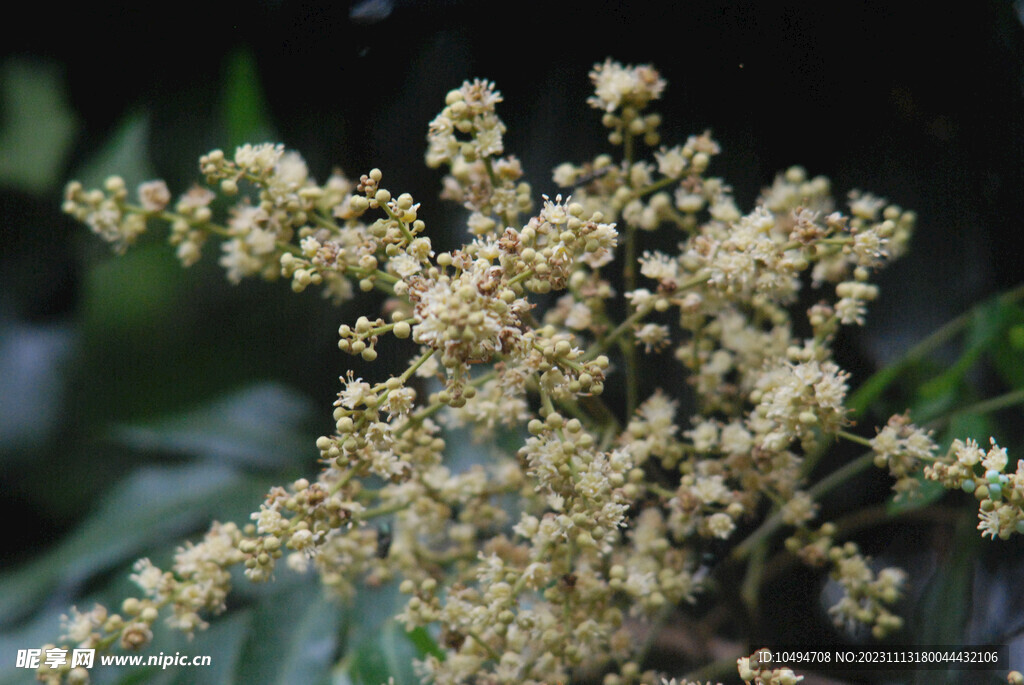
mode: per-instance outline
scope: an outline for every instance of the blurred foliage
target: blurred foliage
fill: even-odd
[[[9,308],[17,302],[0,299],[0,371],[0,463],[17,505],[31,507],[39,520],[78,521],[59,541],[40,538],[40,530],[25,530],[36,553],[0,572],[0,654],[42,644],[60,634],[59,617],[73,605],[87,607],[97,601],[114,606],[134,590],[127,580],[133,561],[145,555],[167,562],[174,545],[205,530],[213,519],[245,522],[271,486],[311,472],[316,454],[314,438],[327,426],[322,406],[292,388],[292,378],[308,390],[312,375],[334,392],[332,380],[345,371],[335,356],[317,355],[316,350],[332,349],[338,311],[319,301],[257,283],[230,289],[215,265],[205,264],[184,272],[162,238],[148,238],[121,258],[114,258],[74,226],[67,226],[69,242],[80,247],[83,261],[73,324],[26,321]],[[228,611],[193,643],[170,631],[160,631],[148,652],[214,654],[211,669],[97,669],[92,674],[98,683],[378,683],[395,674],[400,682],[412,682],[411,657],[437,647],[423,630],[410,636],[386,619],[396,611],[394,589],[362,592],[349,612],[326,598],[319,584],[284,570],[274,583],[257,587],[240,577]],[[60,71],[50,65],[15,59],[3,65],[4,128],[0,129],[0,183],[43,195],[57,210],[76,119],[63,99]],[[146,110],[132,110],[70,175],[98,185],[115,168],[131,185],[157,175],[150,158],[151,116]],[[237,143],[274,137],[252,54],[238,50],[227,58],[220,122],[226,139]],[[31,671],[0,671],[0,684],[35,682]],[[20,247],[13,232],[4,236],[5,250]]]
[[[132,561],[146,555],[167,559],[174,544],[207,528],[211,520],[245,521],[270,486],[309,471],[316,453],[310,438],[321,422],[316,403],[273,378],[286,376],[294,360],[274,364],[272,350],[280,347],[280,334],[252,342],[261,327],[293,327],[322,305],[284,307],[285,298],[272,298],[244,311],[260,293],[217,293],[225,285],[214,267],[184,272],[162,240],[148,241],[119,260],[97,249],[87,237],[34,226],[4,235],[5,252],[35,241],[42,229],[82,247],[85,261],[73,323],[36,322],[19,317],[10,299],[0,300],[0,464],[17,504],[31,507],[39,520],[67,521],[86,514],[59,542],[36,537],[33,546],[41,552],[0,574],[0,651],[5,654],[52,639],[60,631],[58,619],[71,605],[88,606],[95,600],[116,604],[131,591],[127,579]],[[157,636],[153,651],[214,653],[213,668],[192,670],[96,670],[97,682],[198,683],[247,682],[325,682],[338,657],[342,615],[337,606],[324,600],[318,585],[293,576],[261,589],[243,581],[230,611],[201,638],[202,648],[168,632]],[[0,184],[44,196],[57,209],[76,120],[64,99],[59,69],[24,59],[2,64],[4,126],[0,131]],[[114,168],[133,184],[156,175],[149,157],[150,117],[145,111],[132,111],[72,174],[97,184]],[[271,132],[251,55],[239,51],[229,63],[223,124],[230,138],[240,140]],[[35,682],[31,671],[4,671],[0,683]],[[224,325],[212,334],[207,329],[218,317]],[[37,262],[37,269],[53,269],[53,263]],[[315,343],[329,339],[329,329]]]
[[[61,181],[62,166],[70,149],[77,126],[76,117],[67,104],[58,71],[54,65],[45,65],[22,60],[10,60],[0,66],[0,99],[4,114],[3,127],[0,131],[0,185],[16,188],[39,195],[52,191]]]

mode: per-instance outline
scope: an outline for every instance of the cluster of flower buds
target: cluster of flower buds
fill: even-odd
[[[159,180],[140,185],[134,205],[123,180],[112,176],[100,191],[69,184],[63,208],[123,252],[154,221],[166,222],[182,263],[194,264],[211,235],[223,238],[220,262],[232,282],[251,276],[288,279],[296,293],[317,285],[337,301],[377,288],[389,296],[382,314],[361,315],[339,327],[339,350],[374,363],[382,336],[393,335],[413,353],[403,372],[376,383],[346,373],[333,408],[334,430],[315,441],[323,468],[317,478],[273,489],[246,527],[216,524],[200,543],[181,548],[167,572],[142,559],[134,570],[144,598],[126,601],[122,617],[100,608],[66,617],[66,641],[137,649],[152,640],[151,627],[165,606],[172,626],[190,633],[223,608],[233,564],[254,581],[271,579],[280,560],[295,571],[315,567],[326,585],[344,596],[359,582],[379,583],[397,577],[408,602],[398,618],[410,628],[434,624],[446,659],[428,656],[420,673],[434,682],[552,682],[604,674],[605,685],[656,684],[626,615],[644,620],[695,599],[715,570],[694,562],[712,545],[731,544],[769,504],[776,513],[733,548],[732,564],[784,524],[795,528],[784,548],[811,567],[827,569],[844,594],[830,611],[838,624],[864,626],[881,638],[902,626],[890,608],[900,597],[905,575],[897,569],[876,570],[833,522],[811,526],[819,508],[805,474],[830,441],[840,436],[871,447],[876,465],[889,470],[899,494],[914,494],[919,473],[978,498],[982,535],[1003,538],[1024,531],[1024,461],[1009,473],[1005,449],[957,441],[943,458],[928,432],[897,415],[871,440],[846,433],[848,376],[833,359],[831,346],[841,325],[860,325],[878,290],[869,277],[905,249],[915,215],[866,192],[850,194],[848,215],[835,210],[829,182],[795,166],[778,175],[750,212],[741,212],[728,183],[707,173],[720,148],[708,132],[638,156],[637,145],[659,146],[661,116],[646,109],[666,88],[656,69],[607,61],[591,71],[594,106],[621,152],[555,168],[554,181],[566,190],[535,212],[519,160],[504,153],[505,126],[495,110],[502,97],[491,82],[476,80],[450,92],[428,131],[427,165],[447,168],[442,196],[467,208],[468,243],[436,254],[415,198],[386,189],[379,168],[350,183],[339,171],[318,185],[298,154],[271,143],[206,154],[199,163],[210,189],[191,188],[173,206],[167,186]],[[441,429],[467,425],[496,446],[509,436],[525,437],[519,449],[456,468]],[[656,355],[675,345],[664,360],[687,377],[682,393],[648,387],[639,354]],[[741,679],[761,685],[793,685],[803,679],[787,668],[759,661],[760,652],[736,662]],[[835,286],[806,312],[812,333],[805,339],[789,313],[804,287]],[[625,387],[625,410],[601,395],[616,380]],[[642,233],[668,226],[676,238],[655,243]],[[234,198],[222,221],[214,219],[217,195]],[[41,673],[42,678],[82,678],[64,670]],[[608,272],[619,258],[621,279]]]
[[[960,488],[965,492],[973,494],[979,503],[979,529],[983,535],[1006,540],[1015,534],[1024,534],[1024,460],[1018,460],[1015,471],[1005,473],[1009,461],[1005,448],[1001,448],[992,437],[989,450],[984,450],[972,439],[954,441],[946,458],[935,460],[924,468],[925,477],[942,483],[946,488]]]

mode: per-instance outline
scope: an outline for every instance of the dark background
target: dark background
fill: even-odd
[[[460,214],[436,200],[440,174],[422,166],[426,127],[449,89],[474,76],[494,80],[506,98],[498,111],[508,126],[506,149],[520,156],[536,194],[557,192],[549,173],[559,161],[581,161],[606,148],[598,113],[586,106],[589,68],[607,58],[655,65],[670,83],[661,102],[664,142],[671,145],[709,127],[724,150],[711,169],[734,187],[740,208],[748,208],[776,172],[796,163],[832,179],[837,196],[859,187],[919,212],[911,253],[881,276],[882,293],[863,331],[843,337],[840,353],[862,377],[983,296],[1020,282],[1024,204],[1024,34],[1018,5],[990,0],[943,3],[875,2],[790,3],[434,2],[188,2],[165,4],[28,5],[0,29],[1,58],[57,75],[76,125],[54,181],[27,189],[11,183],[0,189],[0,337],[8,376],[0,379],[0,407],[7,418],[0,433],[0,487],[8,536],[0,557],[9,568],[59,541],[118,477],[142,461],[174,457],[155,450],[128,450],[110,435],[111,426],[138,423],[193,407],[258,380],[279,382],[310,402],[309,431],[326,431],[338,374],[360,366],[335,350],[335,329],[355,310],[330,308],[310,292],[298,298],[279,285],[225,283],[210,248],[203,264],[183,273],[155,242],[141,263],[152,271],[119,273],[106,247],[59,212],[61,185],[89,167],[133,115],[146,121],[140,140],[150,169],[180,193],[197,177],[196,159],[211,148],[233,146],[246,127],[231,123],[229,75],[245,68],[264,108],[249,127],[302,152],[317,179],[338,164],[352,177],[378,165],[393,192],[409,191],[424,205],[421,214],[438,237]],[[314,455],[308,454],[282,469],[308,473]],[[129,311],[104,299],[127,294]],[[450,247],[456,238],[450,233],[436,240]]]

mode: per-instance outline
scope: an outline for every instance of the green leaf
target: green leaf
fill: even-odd
[[[928,581],[922,594],[912,626],[913,634],[913,643],[927,645],[953,645],[964,644],[964,631],[971,612],[974,564],[980,553],[981,537],[975,526],[976,518],[965,512],[945,550],[947,557],[937,563],[935,573]],[[935,683],[958,683],[956,672],[925,671],[928,679],[918,682]]]
[[[1021,320],[1014,304],[1024,297],[1024,286],[1018,286],[976,306],[968,312],[953,319],[915,345],[896,361],[880,369],[860,385],[848,398],[847,405],[854,417],[861,415],[878,401],[882,394],[908,371],[916,367],[937,349],[967,330],[968,334],[964,355],[976,355],[982,348],[991,349],[1003,330]],[[954,370],[940,375],[922,395],[923,399],[931,398],[945,401],[955,389],[951,387],[970,367],[974,360],[968,360]],[[915,416],[916,420],[921,421],[921,417]]]
[[[407,633],[407,637],[415,648],[420,656],[432,655],[441,660],[445,659],[446,655],[434,639],[430,635],[424,627],[419,627]]]
[[[78,123],[64,96],[63,81],[59,68],[55,65],[21,59],[8,59],[0,68],[0,110],[5,114],[0,131],[0,184],[16,187],[27,192],[42,195],[51,191],[62,180],[59,176],[69,152]]]
[[[919,407],[913,412],[917,421],[927,421],[950,409],[962,395],[961,391],[967,380],[968,375],[985,352],[995,349],[1002,338],[1014,322],[1016,308],[1000,299],[996,298],[974,309],[967,333],[964,349],[957,360],[951,364],[947,370],[921,386],[918,390],[918,396],[925,406]]]
[[[268,382],[250,386],[181,414],[142,423],[117,426],[113,431],[114,438],[123,444],[142,451],[164,451],[204,457],[263,468],[288,466],[309,462],[317,453],[304,426],[312,421],[314,408],[309,400],[283,385]]]
[[[360,592],[350,614],[351,619],[349,623],[350,635],[354,643],[334,679],[334,685],[380,685],[392,677],[397,685],[416,685],[419,681],[413,669],[413,660],[425,655],[414,644],[415,636],[411,637],[393,617],[400,610],[399,606],[403,599],[392,585]]]
[[[232,682],[256,685],[288,685],[295,683],[314,685],[329,682],[331,669],[336,661],[339,648],[342,607],[324,596],[324,589],[317,576],[302,576],[284,592],[279,592],[270,598],[260,596]]]
[[[989,415],[965,413],[955,415],[951,418],[947,427],[941,436],[941,444],[948,444],[957,438],[962,439],[973,438],[981,445],[987,444],[989,437],[997,433],[992,420]]]
[[[369,639],[364,640],[354,652],[349,671],[352,682],[358,685],[379,685],[393,678],[396,685],[414,685],[418,682],[413,669],[413,660],[417,655],[404,630],[396,622],[390,622]]]
[[[4,321],[0,316],[0,464],[9,464],[17,460],[30,460],[32,453],[18,448],[43,444],[57,432],[66,418],[61,403],[65,396],[66,370],[77,342],[76,331],[65,325],[32,324],[19,321]]]
[[[254,54],[249,50],[242,49],[235,52],[229,57],[225,78],[224,118],[228,139],[231,149],[248,142],[258,142],[274,138],[266,101],[261,88],[257,64]]]
[[[150,121],[148,114],[137,112],[126,116],[102,148],[79,169],[72,176],[77,179],[87,188],[100,188],[107,177],[112,173],[116,173],[124,179],[128,188],[132,189],[143,181],[152,179],[155,175],[148,157]]]
[[[171,324],[171,320],[178,312],[182,302],[186,276],[182,274],[180,265],[164,244],[139,246],[116,259],[107,259],[92,266],[85,274],[80,310],[83,330],[89,343],[97,346],[116,345],[141,347],[143,334],[154,335]]]
[[[144,658],[180,655],[189,657],[210,655],[210,665],[202,666],[180,666],[94,667],[90,674],[95,685],[109,684],[114,685],[217,685],[246,682],[237,678],[237,672],[243,660],[243,646],[250,632],[253,621],[253,610],[245,610],[214,618],[207,630],[199,632],[190,640],[184,635],[160,623],[154,626],[154,640],[140,653]]]
[[[1015,306],[1013,313],[1014,323],[1007,329],[1005,337],[992,353],[991,358],[996,371],[1004,382],[1012,389],[1024,388],[1024,322],[1024,310]]]
[[[14,667],[18,650],[38,648],[45,644],[54,642],[60,630],[59,616],[67,611],[67,607],[49,606],[27,620],[15,625],[0,618],[0,623],[4,624],[4,629],[0,634],[0,651],[3,667],[0,667],[0,685],[38,685],[33,669],[18,669]],[[0,586],[0,593],[6,593],[6,589]]]
[[[223,515],[231,503],[245,511],[255,510],[268,485],[265,479],[256,479],[223,465],[205,463],[193,465],[143,468],[130,475],[107,494],[98,508],[70,536],[46,553],[19,569],[0,576],[0,623],[11,622],[40,606],[46,596],[63,605],[70,604],[82,586],[97,575],[132,560],[148,549],[167,546],[189,532],[204,528],[215,515]]]
[[[853,416],[860,416],[883,394],[885,390],[899,378],[909,365],[905,359],[892,363],[880,369],[862,383],[850,396],[847,403],[848,408]]]

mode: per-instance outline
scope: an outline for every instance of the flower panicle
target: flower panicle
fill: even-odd
[[[865,626],[880,638],[902,627],[894,609],[907,579],[900,569],[877,569],[833,522],[817,522],[820,495],[806,477],[813,458],[842,436],[870,447],[875,464],[890,471],[899,495],[914,496],[920,475],[976,494],[982,535],[1000,539],[1024,530],[1024,461],[1010,474],[1005,449],[957,440],[946,454],[905,415],[893,417],[871,440],[849,433],[848,376],[831,350],[842,326],[862,325],[879,291],[870,278],[905,251],[916,216],[868,192],[853,192],[839,211],[828,180],[795,166],[779,174],[745,213],[725,180],[711,174],[720,145],[706,131],[673,146],[661,144],[661,116],[649,108],[664,95],[666,81],[656,69],[607,61],[593,67],[591,107],[598,110],[615,152],[556,167],[552,179],[563,191],[535,202],[518,158],[506,152],[501,93],[491,81],[471,80],[447,94],[443,109],[428,126],[426,163],[446,170],[441,197],[465,207],[468,239],[455,250],[434,245],[414,197],[390,192],[379,168],[350,180],[339,171],[318,184],[300,155],[272,142],[213,151],[199,159],[205,186],[194,186],[174,201],[164,181],[144,182],[133,194],[114,176],[98,191],[69,183],[63,208],[122,253],[161,221],[184,266],[196,263],[212,238],[220,239],[220,261],[230,281],[286,279],[297,293],[315,285],[337,302],[374,289],[387,294],[382,310],[353,317],[338,327],[338,350],[377,363],[406,350],[409,361],[383,380],[343,373],[332,413],[334,428],[315,441],[320,473],[271,490],[246,525],[215,524],[199,543],[183,545],[167,570],[140,559],[130,576],[143,590],[115,615],[100,606],[66,614],[64,641],[134,650],[149,644],[158,617],[191,635],[225,607],[233,566],[257,583],[281,573],[314,571],[334,594],[350,597],[359,585],[395,581],[406,600],[397,617],[407,628],[430,627],[439,649],[418,663],[419,675],[431,682],[556,682],[604,668],[604,685],[658,683],[661,675],[641,670],[647,648],[634,635],[637,621],[657,621],[716,586],[706,550],[726,543],[742,552],[782,524],[794,528],[784,547],[808,566],[829,573],[844,595],[829,611],[837,624]],[[486,446],[520,439],[519,446],[464,465],[451,458],[452,429],[465,426]],[[757,654],[736,661],[741,680],[782,685],[803,680],[789,668],[760,662]],[[635,361],[648,354],[665,374],[654,384]],[[808,287],[820,297],[803,315],[792,310]],[[672,236],[644,249],[645,232]],[[79,678],[64,671],[41,673],[40,678]]]

